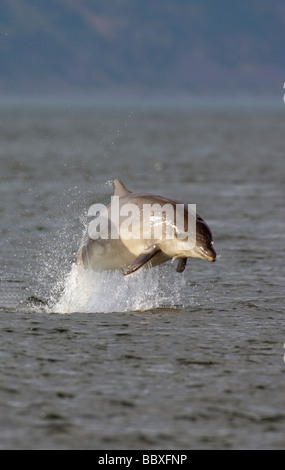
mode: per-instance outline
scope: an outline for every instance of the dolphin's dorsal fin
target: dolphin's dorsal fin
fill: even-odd
[[[127,195],[131,193],[119,179],[115,179],[113,182],[114,188],[114,195],[117,196],[122,197]]]

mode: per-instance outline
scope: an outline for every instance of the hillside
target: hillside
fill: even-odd
[[[0,81],[1,93],[46,92],[78,92],[85,90],[145,91],[150,90],[220,91],[241,89],[273,92],[282,87],[285,80],[284,61],[285,26],[285,0],[256,0],[232,2],[225,0],[142,0],[48,0],[0,0]]]

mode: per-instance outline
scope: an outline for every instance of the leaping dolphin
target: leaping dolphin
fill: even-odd
[[[127,189],[119,179],[115,179],[113,183],[114,187],[114,193],[111,204],[100,211],[89,211],[89,215],[96,216],[90,224],[78,253],[76,263],[86,268],[90,268],[95,271],[114,270],[121,269],[124,275],[128,275],[145,266],[152,267],[173,259],[178,259],[176,270],[180,273],[184,271],[188,258],[199,258],[214,262],[216,258],[216,253],[213,247],[213,239],[210,229],[204,220],[186,204],[177,200],[147,193],[134,193]],[[105,226],[105,231],[97,230]],[[128,217],[131,211],[132,217]]]

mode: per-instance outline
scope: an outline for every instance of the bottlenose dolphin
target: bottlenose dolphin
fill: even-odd
[[[93,212],[89,210],[89,215],[95,216],[85,235],[78,253],[76,263],[86,268],[90,268],[95,271],[122,269],[124,275],[130,274],[145,266],[152,267],[173,259],[178,259],[176,270],[183,273],[188,258],[199,258],[213,262],[216,260],[216,253],[213,247],[213,239],[210,229],[204,220],[185,203],[170,198],[144,193],[132,193],[118,178],[113,181],[114,193],[111,204],[104,208],[97,204]],[[98,205],[100,210],[98,214]]]

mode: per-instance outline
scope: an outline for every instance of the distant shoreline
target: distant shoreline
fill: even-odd
[[[62,95],[52,94],[48,93],[44,94],[0,94],[0,105],[7,107],[53,107],[68,108],[72,107],[105,108],[145,108],[175,108],[191,110],[200,109],[223,109],[228,108],[249,109],[262,108],[285,109],[283,98],[283,91],[280,86],[280,94],[272,95],[237,93],[235,96],[227,94],[205,95],[207,94],[193,95],[157,94],[153,93],[141,95],[123,94],[109,93],[105,92],[101,94],[88,93],[84,94],[78,93]]]

